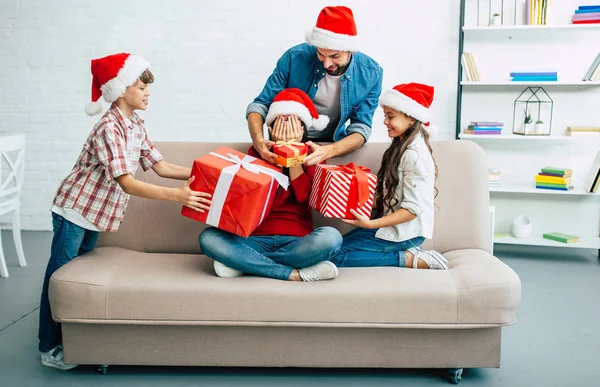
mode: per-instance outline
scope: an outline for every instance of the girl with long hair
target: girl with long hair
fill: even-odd
[[[385,113],[384,123],[393,142],[383,155],[379,173],[372,219],[368,219],[351,210],[356,219],[343,221],[358,227],[345,235],[342,246],[332,261],[338,267],[392,266],[425,269],[447,269],[447,260],[437,251],[423,251],[420,246],[426,238],[432,238],[434,221],[434,198],[437,193],[434,185],[437,174],[437,167],[435,163],[427,129],[430,119],[429,107],[433,101],[434,87],[416,83],[399,85],[383,93],[379,101]]]

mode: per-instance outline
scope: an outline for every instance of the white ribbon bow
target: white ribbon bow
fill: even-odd
[[[258,159],[250,155],[246,155],[241,159],[236,155],[228,153],[226,157],[214,152],[210,152],[211,155],[232,163],[233,165],[226,167],[222,170],[220,175],[212,197],[212,202],[207,217],[206,224],[218,227],[221,215],[227,194],[231,186],[234,177],[241,167],[255,174],[263,173],[271,176],[271,182],[267,198],[270,197],[273,186],[272,181],[274,180],[287,191],[289,184],[289,178],[283,174],[272,169],[256,164],[251,163]],[[268,199],[264,205],[260,221],[261,223],[264,218],[268,204]]]

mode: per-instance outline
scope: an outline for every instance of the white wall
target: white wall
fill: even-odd
[[[136,53],[150,61],[156,78],[148,111],[143,113],[150,136],[155,141],[249,141],[244,115],[246,106],[260,91],[280,55],[290,46],[303,42],[305,32],[314,25],[319,11],[330,2],[311,0],[304,1],[230,0],[213,1],[199,0],[160,1],[118,0],[89,1],[77,0],[1,0],[0,5],[0,132],[27,132],[27,172],[22,209],[22,223],[25,229],[40,230],[50,229],[49,208],[56,188],[72,167],[84,141],[97,118],[87,117],[83,110],[91,97],[90,59],[122,51]],[[454,137],[459,1],[419,0],[404,1],[384,0],[369,1],[336,1],[354,10],[359,33],[364,39],[364,52],[377,60],[384,69],[384,89],[411,80],[436,86],[436,99],[432,109],[436,124],[441,128],[438,139]],[[381,111],[375,115],[373,141],[386,141]]]

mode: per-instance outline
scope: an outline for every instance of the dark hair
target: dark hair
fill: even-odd
[[[147,69],[140,75],[139,80],[146,84],[150,84],[154,82],[154,76],[150,70],[148,69]]]
[[[379,216],[384,216],[389,211],[393,211],[398,202],[398,198],[396,197],[395,190],[399,183],[398,169],[403,153],[416,136],[421,133],[433,159],[433,154],[431,146],[429,142],[429,134],[423,127],[421,121],[415,121],[413,125],[401,136],[394,138],[389,148],[384,152],[380,168],[377,175],[378,179],[376,190],[374,212]],[[437,179],[438,173],[438,169],[434,158],[435,172],[435,178]],[[435,198],[437,195],[437,188],[434,188],[435,192]]]

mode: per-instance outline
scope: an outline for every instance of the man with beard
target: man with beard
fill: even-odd
[[[254,147],[260,154],[263,159],[273,162],[276,156],[270,150],[272,142],[265,138],[263,128],[266,116],[274,97],[282,90],[288,88],[297,88],[307,93],[313,101],[319,114],[329,117],[329,121],[307,132],[312,153],[305,159],[305,165],[315,165],[327,159],[349,153],[358,148],[369,139],[374,111],[376,110],[381,91],[383,71],[377,62],[357,50],[357,30],[351,9],[341,6],[324,8],[319,15],[315,27],[305,35],[307,42],[293,47],[283,54],[260,94],[247,108],[246,115]],[[316,144],[311,141],[330,143],[322,146]],[[346,126],[348,119],[350,124]]]

